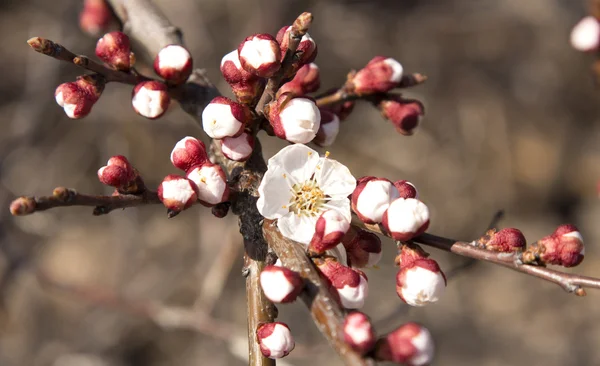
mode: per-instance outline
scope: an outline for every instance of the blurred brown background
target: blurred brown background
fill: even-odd
[[[93,55],[95,39],[85,36],[77,27],[80,0],[3,0],[0,4],[1,127],[0,140],[0,366],[244,365],[245,342],[244,282],[241,276],[241,244],[233,215],[219,221],[201,206],[168,221],[163,207],[142,207],[95,218],[87,208],[58,209],[19,218],[9,216],[9,201],[22,194],[49,195],[55,186],[64,185],[89,193],[110,193],[97,181],[95,172],[111,155],[126,154],[152,187],[165,175],[176,172],[168,160],[172,146],[186,134],[206,139],[200,128],[175,106],[164,118],[152,122],[136,115],[129,104],[130,87],[110,84],[88,118],[70,121],[53,100],[54,87],[79,75],[78,69],[32,52],[24,41],[33,36],[51,38],[78,53]],[[340,85],[349,69],[362,67],[374,54],[398,58],[407,71],[427,73],[429,82],[406,93],[425,102],[428,114],[416,136],[402,137],[368,105],[358,106],[341,131],[338,141],[330,150],[333,157],[347,164],[356,176],[375,175],[413,180],[432,212],[431,233],[470,240],[480,235],[497,209],[505,208],[507,215],[501,226],[517,226],[531,242],[551,232],[562,222],[576,223],[586,239],[586,261],[575,271],[600,277],[600,205],[595,187],[600,175],[600,91],[594,89],[589,71],[591,57],[577,53],[567,44],[570,27],[586,13],[584,0],[317,1],[157,0],[171,21],[182,28],[197,65],[205,67],[222,92],[229,93],[218,71],[220,59],[250,33],[276,31],[306,9],[316,16],[310,32],[319,45],[318,59],[324,88]],[[452,271],[465,259],[431,249],[447,273],[452,272],[444,299],[426,308],[408,308],[397,298],[394,288],[393,243],[385,239],[385,255],[379,269],[368,270],[371,292],[365,308],[381,334],[410,319],[424,323],[437,340],[437,365],[600,365],[600,292],[590,291],[586,299],[567,294],[558,287],[493,265],[479,264],[459,272]],[[108,290],[134,300],[200,309],[234,330],[226,341],[209,332],[163,329],[144,316],[113,307],[101,306],[40,282],[35,274],[42,271],[57,282]],[[341,364],[319,334],[302,304],[280,306],[280,320],[288,323],[297,339],[297,350],[279,364],[296,365]],[[265,142],[268,157],[284,144],[271,138]]]

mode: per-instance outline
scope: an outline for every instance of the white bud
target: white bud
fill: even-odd
[[[266,297],[273,302],[278,303],[286,303],[294,301],[302,290],[304,284],[298,273],[281,266],[267,266],[261,271],[260,278],[260,283]]]
[[[370,224],[381,223],[384,214],[391,202],[400,197],[400,195],[393,183],[386,179],[380,179],[377,178],[361,182],[360,181],[352,196],[352,207],[362,221]]]
[[[423,259],[417,259],[407,265],[401,267],[396,276],[396,288],[398,296],[405,302],[412,306],[424,306],[430,303],[437,302],[444,293],[446,286],[446,280],[437,263],[431,259],[425,258]]]
[[[279,114],[280,123],[285,135],[285,139],[291,142],[304,144],[309,142],[315,138],[320,126],[320,112],[316,105],[312,100],[305,98],[294,98],[286,103],[284,109]]]
[[[374,330],[367,316],[360,312],[352,312],[346,316],[343,327],[344,335],[344,340],[354,349],[358,351],[362,354],[369,352],[376,342]]]
[[[251,155],[253,150],[254,144],[253,137],[245,132],[237,137],[226,137],[221,140],[221,149],[224,155],[229,159],[235,161],[244,161],[248,159]]]
[[[221,139],[225,137],[238,136],[244,127],[244,121],[237,119],[232,108],[242,108],[232,104],[235,102],[226,100],[226,98],[218,97],[220,101],[215,103],[215,100],[207,105],[202,114],[202,122],[204,131],[212,138]],[[231,104],[226,104],[229,102],[233,103]]]
[[[241,70],[242,68],[239,57],[239,54],[237,49],[234,50],[227,54],[222,58],[220,66],[223,67],[226,62],[229,61],[233,62],[233,63],[238,70]]]
[[[210,205],[214,205],[223,202],[227,200],[229,191],[225,175],[222,169],[219,165],[209,164],[210,163],[197,167],[188,172],[187,178],[193,181],[198,186],[198,199],[204,203]]]
[[[309,245],[310,250],[317,253],[322,253],[335,247],[340,243],[343,237],[349,229],[350,225],[350,221],[346,216],[335,209],[331,209],[324,211],[317,220],[313,237]]]
[[[153,119],[160,117],[165,113],[169,105],[170,101],[166,85],[162,83],[154,81],[148,81],[137,84],[133,90],[132,105],[135,111],[146,118]]]
[[[155,71],[159,76],[168,81],[174,83],[182,83],[188,78],[192,71],[193,65],[193,61],[191,56],[187,49],[179,45],[168,45],[160,50],[155,59],[154,66]]]
[[[358,284],[353,286],[349,284],[346,285],[341,288],[337,288],[341,303],[344,308],[351,309],[358,309],[363,307],[366,298],[368,294],[368,281],[363,275],[359,275],[360,281]]]
[[[579,21],[572,30],[570,37],[570,44],[577,50],[585,52],[597,50],[600,46],[600,24],[596,18],[592,16],[587,16]]]
[[[338,116],[333,113],[328,113],[329,120],[325,120],[325,113],[321,112],[321,117],[322,117],[317,135],[314,141],[318,146],[324,147],[331,146],[334,142],[339,132],[340,125],[340,121]]]
[[[381,341],[377,343],[377,350],[375,351],[377,358],[403,364],[409,366],[423,366],[428,365],[432,362],[434,353],[434,344],[433,339],[430,333],[427,329],[416,323],[412,322],[403,325],[387,335]]]
[[[273,359],[281,358],[286,356],[295,348],[295,342],[290,330],[286,324],[279,322],[271,323],[262,324],[257,331],[257,336],[260,346],[262,354],[266,357]]]
[[[238,49],[240,62],[243,68],[247,71],[262,77],[271,77],[280,67],[280,50],[279,45],[273,37],[267,34],[258,34],[256,35],[247,37]]]
[[[410,198],[406,199],[402,198],[396,198],[389,206],[385,212],[382,221],[383,226],[384,226],[393,239],[404,241],[409,240],[423,233],[427,228],[429,224],[429,212],[427,206],[422,202],[416,199]]]
[[[383,62],[391,68],[392,72],[389,82],[398,83],[400,82],[403,75],[403,66],[396,60],[392,58],[388,58],[383,61]]]
[[[195,203],[197,199],[197,192],[194,183],[187,178],[176,175],[168,175],[162,182],[158,189],[158,196],[162,203],[169,209],[178,212],[183,210],[189,207]]]

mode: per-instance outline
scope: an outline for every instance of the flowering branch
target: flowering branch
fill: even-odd
[[[521,252],[506,253],[483,249],[477,247],[475,242],[464,242],[425,233],[418,236],[411,240],[412,242],[422,244],[453,253],[478,260],[494,263],[559,285],[567,292],[574,293],[578,296],[585,296],[586,294],[584,287],[600,289],[600,279],[591,277],[567,273],[543,267],[522,263]],[[358,226],[367,230],[389,236],[387,233],[378,226],[365,224],[356,219],[352,224]]]

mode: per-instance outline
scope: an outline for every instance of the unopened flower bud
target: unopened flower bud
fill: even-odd
[[[413,134],[415,129],[418,125],[424,113],[424,108],[421,102],[411,100],[391,99],[381,101],[378,105],[384,118],[390,120],[398,132],[404,135],[408,136]]]
[[[103,33],[109,26],[113,17],[112,12],[105,0],[84,0],[83,8],[79,15],[79,24],[81,29],[86,33],[92,36],[97,36]]]
[[[328,107],[324,107],[329,110],[338,116],[341,122],[342,121],[346,120],[353,110],[355,105],[355,101],[345,101],[345,102],[327,106]]]
[[[129,37],[124,33],[117,31],[106,34],[97,41],[95,52],[98,57],[109,66],[121,71],[128,71],[131,67],[131,60],[132,60]]]
[[[168,109],[170,102],[167,85],[158,81],[144,81],[135,86],[132,92],[132,105],[134,110],[140,115],[150,119],[156,119],[163,115]]]
[[[172,174],[165,177],[158,188],[158,197],[165,207],[171,211],[178,213],[192,206],[197,200],[197,188],[195,183],[188,179],[178,175]]]
[[[172,151],[170,157],[172,164],[177,168],[186,172],[193,167],[199,166],[205,164],[208,160],[206,149],[204,143],[193,137],[188,136],[178,141]]]
[[[193,60],[188,50],[180,45],[172,44],[161,49],[155,58],[153,66],[156,73],[158,75],[170,84],[180,84],[185,82],[192,73],[193,65]]]
[[[293,69],[297,70],[304,65],[313,62],[317,55],[317,45],[307,32],[301,39],[295,53],[297,56],[298,62],[295,64]],[[287,26],[281,28],[277,34],[276,39],[280,46],[281,52],[281,58],[283,61],[289,45],[289,36],[293,26]]]
[[[257,340],[260,345],[261,352],[266,357],[273,359],[281,358],[286,356],[294,349],[295,345],[294,339],[289,328],[285,323],[279,322],[275,322],[271,323],[266,323],[259,326],[256,332],[257,336]]]
[[[304,288],[304,282],[298,273],[281,266],[275,266],[271,265],[266,267],[261,271],[260,278],[260,283],[266,297],[274,303],[288,303],[294,301]]]
[[[319,110],[315,103],[311,99],[298,97],[290,99],[291,95],[287,93],[283,93],[276,101],[271,103],[270,106],[268,118],[276,136],[294,143],[307,143],[314,139],[319,129],[321,117]]]
[[[207,105],[202,114],[202,118],[203,128],[207,135],[213,138],[221,139],[225,137],[235,137],[240,135],[243,131],[245,126],[251,119],[251,112],[247,106],[237,103],[227,98],[219,96],[215,98]]]
[[[418,192],[415,186],[410,182],[406,180],[399,180],[395,182],[394,183],[394,187],[395,186],[399,193],[401,198],[418,198]]]
[[[579,51],[588,52],[598,50],[600,47],[600,24],[594,16],[586,16],[577,23],[571,31],[570,40],[572,47]]]
[[[238,47],[239,57],[241,65],[245,70],[258,76],[267,78],[273,76],[278,71],[281,66],[280,48],[274,37],[268,34],[255,34],[246,38]]]
[[[381,223],[385,212],[388,208],[391,202],[400,197],[397,189],[392,182],[387,179],[368,176],[359,179],[356,187],[352,194],[351,199],[352,209],[362,221],[369,224]]]
[[[106,166],[101,167],[97,172],[100,183],[117,188],[121,188],[126,186],[135,179],[135,170],[126,157],[118,155],[110,158],[107,162]]]
[[[429,331],[422,326],[414,322],[410,322],[401,326],[378,341],[376,345],[375,355],[377,359],[398,363],[409,366],[423,366],[428,365],[432,362],[434,354],[434,344],[433,339]]]
[[[222,202],[227,201],[229,194],[229,188],[227,184],[226,176],[221,166],[207,162],[203,166],[195,167],[188,171],[187,178],[193,181],[198,186],[198,198],[205,206],[212,206]]]
[[[368,294],[368,284],[366,276],[362,271],[347,267],[341,264],[335,260],[330,258],[322,260],[317,260],[316,264],[320,272],[328,282],[331,288],[336,290],[342,306],[348,309],[357,309],[363,307],[366,298]]]
[[[319,146],[324,147],[331,146],[334,142],[339,132],[340,125],[340,121],[338,117],[333,113],[328,110],[324,109],[319,109],[321,117],[319,129],[316,136],[313,141]]]
[[[355,93],[362,95],[376,93],[383,93],[388,91],[397,86],[401,80],[403,73],[403,68],[401,64],[394,59],[381,56],[377,56],[372,59],[365,67],[357,72],[351,82]]]
[[[422,202],[416,199],[410,198],[407,199],[399,198],[391,202],[383,216],[382,221],[383,225],[394,240],[407,241],[425,232],[429,225],[429,211],[426,205]]]
[[[309,251],[314,253],[321,254],[328,250],[332,249],[338,245],[350,227],[350,223],[347,217],[334,208],[323,212],[317,220],[314,234],[308,248]]]
[[[515,228],[506,228],[496,232],[492,231],[490,238],[485,244],[485,249],[490,250],[501,252],[510,252],[519,251],[525,248],[526,244],[526,240],[524,236],[521,231]]]
[[[222,57],[220,70],[228,84],[231,86],[233,92],[240,103],[249,104],[258,99],[265,83],[265,79],[261,78],[254,74],[248,72],[242,68],[237,49]]]
[[[346,250],[348,259],[348,264],[353,267],[358,268],[371,267],[377,264],[380,260],[382,255],[381,250],[382,250],[381,241],[378,236],[373,233],[359,229],[351,228],[341,241]]]
[[[62,107],[69,118],[76,119],[82,118],[86,116],[90,113],[91,109],[100,97],[104,89],[105,84],[105,80],[100,77],[92,75],[86,75],[84,76],[79,76],[75,82],[64,83],[58,86],[55,92],[55,99],[58,105]]]
[[[223,152],[224,156],[231,160],[236,161],[244,161],[248,159],[251,155],[253,151],[254,147],[254,137],[250,134],[245,132],[237,137],[225,137],[221,140],[221,151]]]
[[[317,91],[320,86],[320,75],[318,66],[313,63],[304,65],[300,68],[292,80],[282,85],[278,92],[279,95],[285,92],[291,92],[295,96],[299,96]]]
[[[364,313],[358,312],[352,312],[346,316],[343,327],[344,337],[344,341],[348,344],[355,350],[361,354],[366,354],[372,349],[376,341],[375,332],[368,317]]]
[[[36,205],[35,200],[31,197],[19,197],[11,202],[10,207],[10,211],[13,216],[18,216],[27,215],[35,212]]]
[[[396,277],[396,291],[398,295],[403,301],[412,306],[424,306],[430,303],[437,302],[445,290],[446,286],[446,278],[435,260],[428,258],[416,259],[406,264],[402,263]]]
[[[538,251],[541,262],[547,264],[560,265],[566,267],[572,267],[581,263],[584,258],[585,250],[582,237],[575,225],[566,224],[558,227],[552,235],[542,238],[528,250]]]

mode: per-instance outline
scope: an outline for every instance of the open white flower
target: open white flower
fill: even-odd
[[[356,180],[347,167],[336,161],[325,157],[320,157],[317,152],[300,143],[286,147],[281,150],[268,161],[268,169],[259,187],[260,196],[257,202],[258,211],[266,218],[278,220],[277,225],[283,236],[304,244],[309,244],[315,232],[315,225],[321,213],[328,209],[337,210],[351,221],[350,202],[348,197],[356,187]]]

